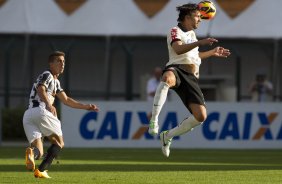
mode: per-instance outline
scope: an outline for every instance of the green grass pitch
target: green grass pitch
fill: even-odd
[[[144,184],[148,183],[155,184],[166,184],[164,183],[175,184],[181,183],[206,184],[256,184],[260,183],[267,184],[282,183],[282,150],[221,150],[199,149],[172,149],[170,158],[163,157],[160,149],[113,149],[85,148],[81,149],[77,148],[67,148],[63,149],[58,160],[54,160],[53,164],[49,169],[49,175],[53,178],[49,179],[37,179],[33,177],[33,172],[25,171],[24,160],[25,147],[0,147],[0,183],[24,184],[29,183],[64,183],[68,184],[72,183],[83,184],[87,183],[104,184],[120,184],[118,183]]]

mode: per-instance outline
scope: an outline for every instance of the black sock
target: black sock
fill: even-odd
[[[40,152],[38,148],[36,147],[32,147],[34,155],[34,159],[37,160],[40,158]]]
[[[52,144],[47,151],[47,154],[44,159],[40,165],[38,169],[39,169],[40,172],[42,172],[48,168],[51,164],[55,157],[57,157],[61,149],[61,147],[55,144]]]

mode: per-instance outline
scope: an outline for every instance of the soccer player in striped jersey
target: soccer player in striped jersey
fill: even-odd
[[[62,88],[58,79],[59,75],[63,73],[65,65],[65,54],[59,51],[55,51],[49,55],[48,61],[49,65],[49,69],[40,74],[37,79],[32,88],[30,95],[28,108],[25,112],[23,118],[23,125],[25,133],[30,145],[26,150],[26,166],[28,170],[34,171],[34,176],[37,178],[50,178],[46,171],[51,164],[54,158],[56,158],[64,145],[61,123],[57,116],[57,112],[54,106],[55,96],[64,104],[70,107],[78,109],[83,109],[91,111],[97,111],[99,110],[97,106],[93,104],[83,104],[67,96],[67,95]],[[43,146],[42,137],[47,137],[51,144],[47,151],[47,153],[40,165],[36,169],[35,160],[37,160],[43,156]]]
[[[197,126],[204,122],[207,116],[204,97],[198,83],[199,75],[199,69],[202,59],[214,56],[217,57],[227,57],[231,54],[229,50],[219,46],[207,51],[203,52],[198,51],[199,46],[208,45],[218,42],[219,41],[213,38],[208,38],[200,40],[197,40],[194,30],[197,29],[201,21],[201,15],[197,4],[189,3],[176,8],[179,13],[178,20],[178,25],[171,29],[167,37],[167,43],[169,55],[169,60],[163,72],[162,79],[155,94],[152,111],[152,115],[149,126],[148,132],[152,135],[158,134],[159,125],[158,124],[158,117],[166,99],[169,88],[174,89],[186,107],[190,111],[191,115],[185,119],[174,128],[160,133],[160,138],[162,146],[162,151],[165,156],[168,157],[170,153],[170,146],[173,137],[181,135],[190,131]]]

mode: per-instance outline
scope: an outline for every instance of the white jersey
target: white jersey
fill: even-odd
[[[166,65],[166,66],[174,64],[194,64],[196,70],[194,74],[198,75],[199,71],[199,67],[201,63],[201,59],[199,55],[198,47],[195,48],[183,54],[178,55],[174,50],[172,47],[172,43],[175,41],[180,41],[184,44],[187,44],[192,43],[198,41],[195,33],[193,30],[185,32],[185,31],[178,26],[172,28],[167,36],[167,42],[169,57],[169,61]]]
[[[47,88],[46,89],[47,96],[51,103],[52,104],[54,103],[55,97],[56,94],[63,91],[63,90],[58,79],[54,79],[54,78],[50,71],[44,71],[37,79],[35,83],[34,83],[30,94],[29,103],[29,108],[37,107],[39,106],[43,108],[47,107],[46,106],[45,103],[41,101],[39,95],[38,97],[37,89],[39,85],[43,85]]]

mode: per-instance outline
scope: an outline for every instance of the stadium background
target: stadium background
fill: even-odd
[[[64,88],[72,97],[87,101],[113,102],[126,101],[134,102],[135,105],[145,100],[145,82],[155,66],[164,66],[168,59],[166,44],[166,35],[170,27],[176,24],[177,14],[175,6],[188,2],[183,0],[122,0],[116,1],[104,0],[0,0],[0,17],[0,108],[6,113],[2,113],[2,125],[3,139],[14,139],[13,135],[6,134],[8,124],[16,126],[20,123],[10,118],[15,114],[20,118],[22,111],[13,109],[26,109],[30,87],[35,78],[47,65],[47,56],[53,50],[61,50],[66,52],[66,68],[64,73],[61,77],[61,83]],[[218,38],[221,45],[231,50],[232,56],[226,60],[212,58],[202,63],[200,84],[208,102],[222,102],[226,108],[231,104],[243,102],[250,102],[250,95],[248,91],[248,86],[258,72],[265,72],[274,85],[274,103],[280,105],[282,84],[281,77],[281,46],[282,28],[278,23],[282,17],[282,12],[273,10],[282,6],[282,2],[278,0],[267,2],[263,0],[228,1],[222,0],[216,0],[217,16],[213,21],[203,21],[197,33],[199,39],[209,36]],[[24,138],[16,138],[24,141]],[[144,110],[149,111],[150,107]],[[264,12],[274,12],[273,14]]]

